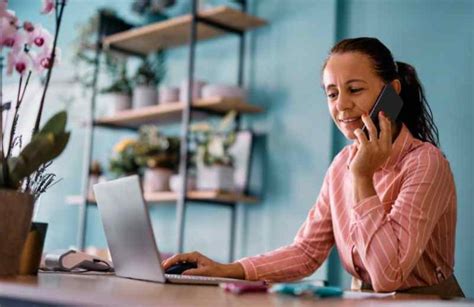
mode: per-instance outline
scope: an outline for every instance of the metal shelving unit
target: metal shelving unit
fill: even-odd
[[[177,245],[178,252],[183,252],[184,239],[185,216],[187,204],[193,202],[202,202],[221,205],[230,208],[231,214],[229,260],[233,260],[237,218],[236,209],[239,202],[255,203],[257,198],[244,194],[224,193],[216,191],[186,191],[186,184],[188,173],[188,149],[187,145],[189,125],[193,117],[202,114],[221,114],[233,109],[239,111],[237,118],[237,126],[240,126],[240,113],[251,113],[262,112],[261,108],[240,100],[217,97],[210,99],[192,101],[191,88],[194,78],[196,47],[197,41],[208,39],[227,34],[237,35],[239,39],[238,86],[243,86],[244,53],[245,47],[244,32],[267,23],[263,20],[246,14],[246,1],[242,1],[242,11],[224,7],[219,7],[201,12],[197,12],[197,0],[193,0],[191,14],[138,28],[132,28],[128,25],[115,22],[117,26],[110,28],[110,17],[101,15],[96,55],[96,67],[89,120],[87,124],[86,145],[84,158],[83,187],[81,195],[67,198],[69,203],[80,206],[77,244],[79,248],[84,249],[85,238],[87,205],[95,202],[87,197],[88,191],[89,166],[92,160],[92,135],[95,127],[135,129],[144,123],[166,124],[170,122],[181,122],[180,137],[181,142],[179,171],[181,182],[179,193],[168,192],[145,194],[144,198],[149,203],[155,203],[176,201],[178,238]],[[113,117],[93,119],[97,93],[96,88],[100,55],[103,47],[135,56],[143,56],[158,49],[175,47],[189,45],[188,66],[188,94],[186,102],[154,106],[136,110],[128,110],[120,113]]]

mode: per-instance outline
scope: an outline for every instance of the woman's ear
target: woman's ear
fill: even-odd
[[[398,95],[400,95],[401,89],[401,84],[400,80],[396,79],[394,79],[391,83],[392,87],[394,88]]]

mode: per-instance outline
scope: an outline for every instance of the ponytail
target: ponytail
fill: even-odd
[[[404,123],[410,131],[414,137],[423,141],[428,142],[437,147],[439,146],[439,141],[438,130],[434,122],[432,112],[425,97],[422,85],[418,78],[415,68],[407,63],[401,62],[397,62],[398,78],[401,83],[401,90],[400,95],[404,103],[401,111],[398,120]]]

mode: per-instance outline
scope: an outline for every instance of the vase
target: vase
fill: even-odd
[[[181,176],[178,174],[176,174],[171,176],[169,183],[171,191],[175,192],[175,193],[179,192],[182,185],[181,182]],[[189,173],[187,177],[186,190],[188,191],[192,191],[196,189],[196,177],[190,174]]]
[[[118,112],[126,110],[131,108],[131,98],[128,94],[118,93],[110,93],[111,100],[111,106],[107,113],[110,116],[116,115]]]
[[[195,80],[192,82],[191,89],[192,94],[191,96],[192,102],[194,102],[199,99],[201,98],[202,93],[202,89],[207,83],[204,81],[199,80]],[[188,81],[184,79],[181,83],[179,94],[179,99],[182,103],[187,102],[188,96]]]
[[[169,185],[169,180],[173,173],[173,171],[169,169],[163,168],[147,168],[144,173],[143,187],[144,191],[148,193],[153,192],[168,191],[170,190]]]
[[[12,190],[0,189],[0,276],[18,275],[19,270],[19,266],[21,255],[28,233],[30,229],[34,205],[34,199],[32,195]]]
[[[134,109],[135,109],[148,106],[156,105],[158,101],[158,95],[157,90],[155,86],[151,86],[141,85],[135,87],[133,92],[132,103]]]
[[[37,275],[41,260],[48,224],[39,222],[32,222],[31,227],[28,233],[26,241],[21,255],[19,267],[19,275]]]
[[[175,87],[172,87],[164,86],[160,88],[159,93],[159,104],[161,104],[174,103],[179,101],[179,88]]]
[[[231,166],[214,165],[212,166],[198,165],[197,170],[197,189],[200,190],[224,191],[231,192],[234,188],[234,170]]]

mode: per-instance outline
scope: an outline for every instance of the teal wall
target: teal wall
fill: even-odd
[[[257,141],[252,189],[263,197],[261,203],[240,208],[238,213],[246,221],[240,226],[237,254],[241,256],[256,254],[289,243],[315,200],[331,156],[346,143],[339,132],[335,131],[328,115],[325,99],[319,85],[320,67],[330,48],[338,39],[356,36],[377,36],[392,50],[396,58],[415,65],[423,82],[439,128],[442,148],[451,163],[457,184],[459,209],[456,255],[456,274],[467,294],[474,297],[473,269],[471,263],[474,257],[472,220],[474,216],[469,200],[474,197],[471,187],[473,168],[470,156],[473,150],[472,142],[473,58],[473,5],[471,1],[341,0],[309,1],[257,0],[250,1],[249,12],[269,20],[269,25],[249,34],[247,38],[246,86],[249,90],[250,100],[268,110],[263,114],[244,118],[243,125],[263,134]],[[73,119],[71,126],[73,133],[71,141],[65,153],[56,161],[54,168],[63,180],[42,198],[37,219],[48,222],[50,226],[46,244],[47,249],[64,248],[75,244],[78,211],[76,207],[65,205],[65,195],[79,193],[84,135],[79,123],[89,98],[77,85],[65,82],[71,77],[70,44],[77,32],[77,23],[84,23],[96,9],[105,5],[114,6],[125,18],[134,18],[128,11],[129,1],[79,1],[70,0],[66,9],[60,44],[63,49],[63,65],[57,69],[48,101],[50,113],[70,100],[75,102],[68,106]],[[185,250],[199,250],[217,260],[225,261],[227,257],[229,214],[227,208],[205,205],[191,205],[187,213]],[[237,59],[236,53],[237,39],[230,37],[198,44],[196,76],[211,82],[235,82]],[[173,204],[152,207],[151,211],[157,240],[162,251],[173,251],[175,247],[175,210]],[[188,51],[185,47],[169,51],[167,84],[176,85],[185,77]],[[123,135],[101,129],[96,135],[95,157],[106,162],[112,146]],[[87,245],[105,247],[105,240],[96,208],[91,208],[88,213]],[[333,253],[328,266],[324,266],[316,275],[347,287],[350,280],[338,263],[337,253]],[[10,3],[21,18],[36,18],[36,7],[31,7],[30,0],[15,0]],[[179,1],[176,10],[184,9],[183,0]]]

